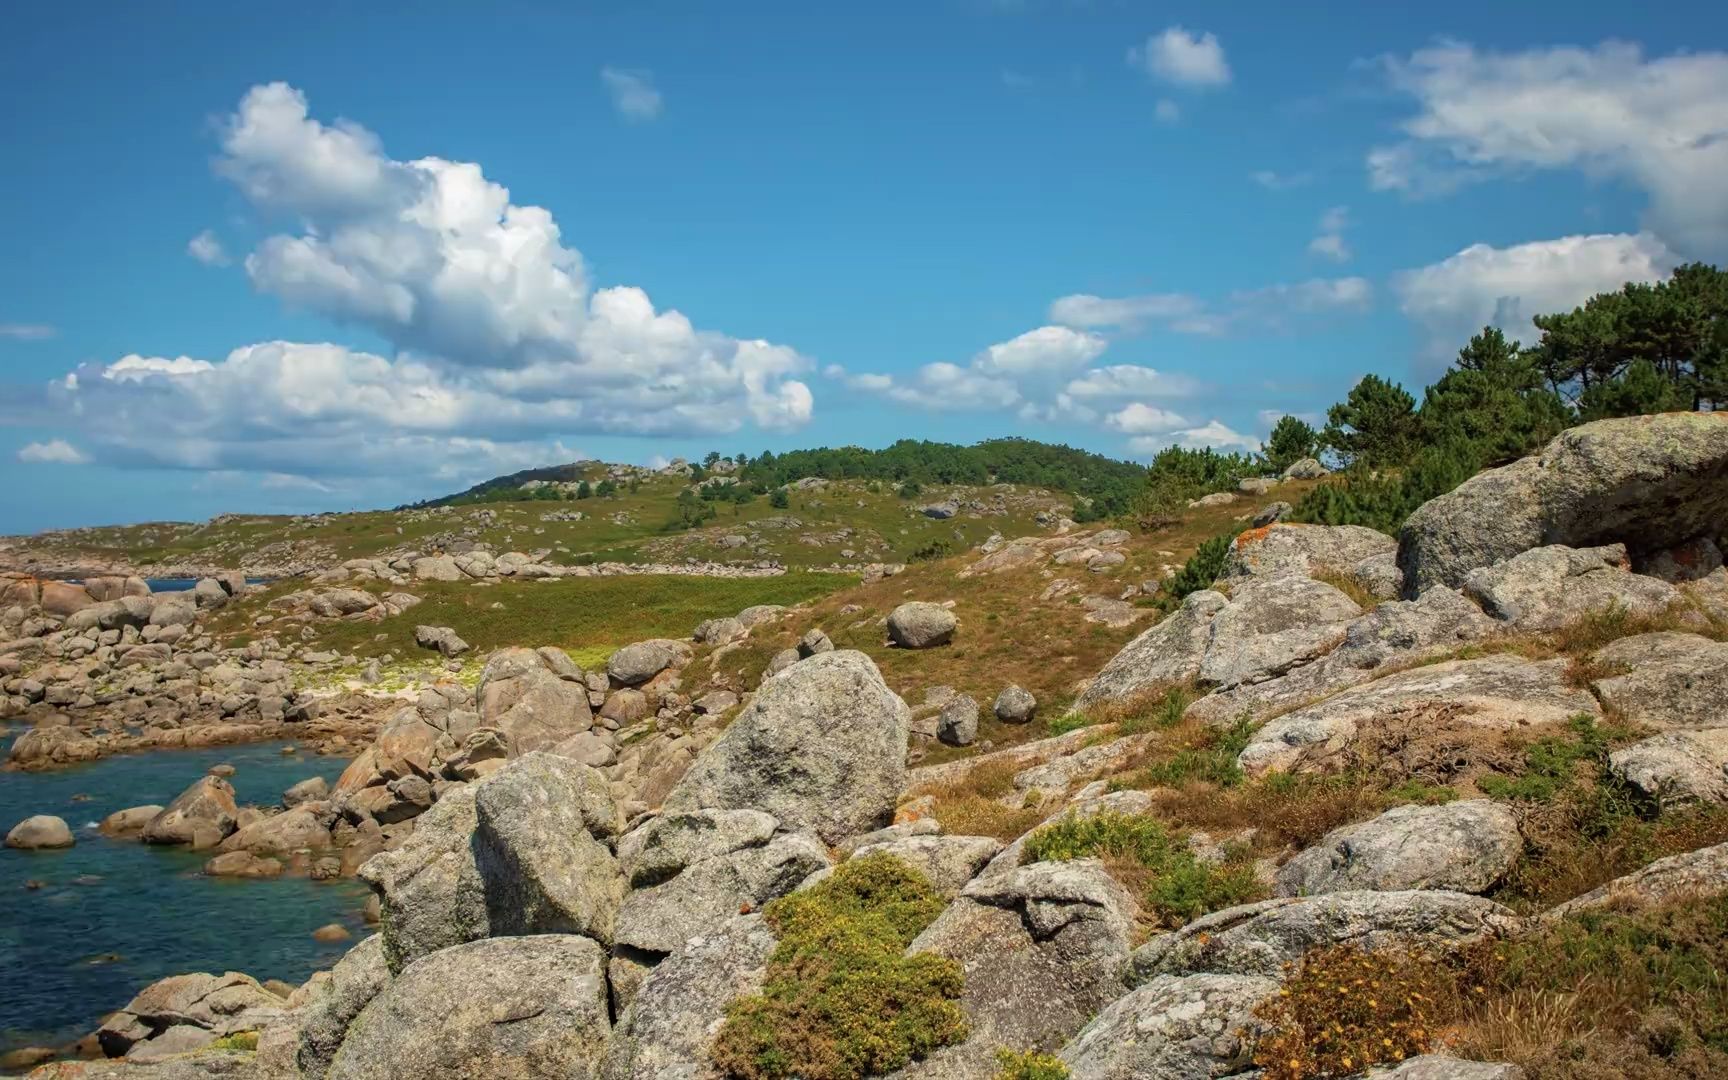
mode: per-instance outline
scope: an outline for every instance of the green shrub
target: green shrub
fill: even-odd
[[[1485,794],[1504,800],[1549,803],[1575,783],[1580,765],[1593,763],[1599,773],[1606,767],[1612,730],[1600,726],[1589,715],[1580,715],[1569,721],[1567,734],[1561,735],[1545,735],[1525,748],[1522,771],[1516,776],[1485,776],[1477,784]]]
[[[1158,605],[1165,610],[1173,610],[1191,593],[1210,588],[1222,572],[1236,534],[1232,533],[1214,537],[1202,543],[1178,571],[1166,580],[1158,597]]]
[[[1060,716],[1050,718],[1045,722],[1049,736],[1056,736],[1064,734],[1092,725],[1094,721],[1083,713],[1071,711]]]
[[[953,552],[952,544],[947,539],[933,539],[921,545],[912,551],[908,557],[908,562],[931,561],[938,560],[950,556]]]
[[[728,1076],[749,1080],[846,1080],[890,1072],[964,1038],[967,1028],[958,1002],[964,977],[958,963],[932,954],[903,955],[909,943],[939,915],[945,903],[925,879],[897,858],[881,853],[843,863],[827,881],[773,901],[763,915],[779,937],[761,992],[733,1001],[713,1048],[714,1063]]]
[[[1064,1063],[1053,1055],[1032,1051],[1020,1051],[1001,1049],[996,1056],[1000,1067],[993,1080],[1070,1080],[1072,1074]]]
[[[1250,868],[1235,860],[1218,867],[1200,862],[1182,834],[1170,832],[1159,820],[1148,816],[1107,812],[1089,816],[1067,815],[1034,831],[1027,839],[1022,858],[1024,863],[1096,857],[1126,861],[1146,871],[1141,901],[1165,923],[1184,923],[1209,912],[1246,902],[1259,896],[1259,887]]]
[[[1207,729],[1198,745],[1184,748],[1167,759],[1149,764],[1139,773],[1135,786],[1156,786],[1177,787],[1196,781],[1212,783],[1222,787],[1233,787],[1241,783],[1245,776],[1236,760],[1251,738],[1253,726],[1243,719],[1227,729]]]

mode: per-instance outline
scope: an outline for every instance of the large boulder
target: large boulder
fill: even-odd
[[[1632,873],[1616,879],[1545,912],[1544,919],[1555,920],[1582,911],[1614,905],[1652,905],[1683,897],[1706,897],[1728,891],[1728,843],[1713,846],[1660,859]]]
[[[421,1080],[428,1077],[507,1078],[556,1077],[580,1080],[596,1077],[610,1028],[603,951],[592,939],[573,935],[539,935],[474,941],[427,956],[400,973],[354,1019],[327,1072],[331,1080]]]
[[[1596,651],[1593,666],[1604,674],[1591,683],[1602,703],[1627,721],[1658,730],[1728,728],[1728,644],[1696,635],[1673,632],[1661,632],[1624,637]]]
[[[197,848],[215,846],[236,829],[238,813],[233,787],[226,780],[213,776],[204,776],[195,782],[143,827],[140,837],[148,844],[189,844]]]
[[[509,647],[490,655],[483,669],[476,696],[482,725],[504,734],[512,758],[540,750],[547,750],[592,726],[593,714],[581,673],[566,657],[548,656],[548,650]]]
[[[1198,670],[1199,682],[1227,689],[1243,683],[1263,681],[1314,660],[1332,650],[1343,640],[1347,625],[1362,613],[1357,604],[1336,587],[1303,576],[1250,577],[1233,587],[1228,604],[1213,618],[1209,639]]]
[[[811,829],[828,844],[888,823],[904,783],[906,746],[910,729],[910,709],[886,685],[873,662],[861,652],[842,649],[805,659],[766,683],[715,743],[701,754],[663,802],[667,811],[710,809],[758,809],[773,815],[787,831]]]
[[[285,1003],[245,974],[230,972],[219,975],[192,973],[163,978],[142,990],[121,1010],[109,1016],[96,1033],[103,1051],[111,1057],[158,1057],[162,1051],[190,1049],[236,1031],[256,1030],[265,1018],[278,1019]],[[157,1043],[153,1048],[140,1044]]]
[[[1524,850],[1516,814],[1506,805],[1481,798],[1434,806],[1412,805],[1394,807],[1372,820],[1342,827],[1288,861],[1277,873],[1278,894],[1293,896],[1366,889],[1392,891],[1428,888],[1480,894],[1501,880]]]
[[[473,837],[477,824],[474,784],[450,789],[430,809],[415,820],[413,832],[398,848],[374,856],[361,866],[358,875],[380,895],[382,947],[389,968],[397,973],[415,960],[437,951],[488,936],[490,925],[485,889],[473,851]]]
[[[49,815],[36,815],[24,819],[11,828],[6,835],[4,843],[7,848],[30,850],[67,848],[74,846],[74,838],[66,822],[60,817]]]
[[[1238,762],[1253,775],[1271,770],[1291,772],[1317,767],[1354,745],[1359,735],[1406,724],[1415,732],[1443,723],[1496,730],[1508,730],[1559,724],[1582,713],[1598,718],[1602,712],[1593,695],[1570,684],[1568,660],[1531,661],[1512,655],[1496,655],[1473,660],[1451,661],[1414,668],[1345,690],[1319,702],[1273,719],[1254,732]]]
[[[608,945],[625,883],[608,843],[622,832],[623,818],[601,773],[576,761],[546,753],[533,753],[516,760],[475,789],[476,831],[473,845],[477,869],[483,881],[491,934],[572,933],[586,935]]]
[[[989,1077],[994,1074],[998,1047],[1055,1050],[1126,989],[1122,980],[1138,912],[1133,898],[1093,858],[1067,862],[1030,864],[998,877],[977,879],[909,946],[908,954],[930,952],[959,962],[966,976],[961,1004],[970,1030],[965,1042],[945,1048],[905,1070],[908,1077]]]
[[[44,613],[65,618],[98,602],[80,584],[54,580],[40,581],[39,601]]]
[[[1170,685],[1192,681],[1199,675],[1200,663],[1210,639],[1211,623],[1228,604],[1226,596],[1212,590],[1199,590],[1186,596],[1177,610],[1132,640],[1093,678],[1075,702],[1076,708],[1084,709],[1149,693]]]
[[[971,836],[911,835],[880,842],[861,845],[853,851],[852,858],[860,858],[877,852],[894,856],[922,874],[937,892],[946,897],[956,896],[1003,848],[1002,843],[990,837]]]
[[[618,859],[631,887],[643,888],[665,882],[696,862],[766,845],[774,836],[779,825],[771,815],[755,810],[704,810],[689,812],[669,812],[651,819],[625,835],[617,846]]]
[[[732,917],[683,942],[678,950],[654,967],[641,983],[627,1009],[621,1011],[606,1050],[601,1075],[604,1080],[706,1080],[713,1075],[708,1056],[709,1045],[725,1019],[729,1002],[760,990],[768,959],[777,941],[759,913]]]
[[[353,1021],[390,981],[391,975],[384,958],[381,935],[369,936],[347,952],[333,967],[323,992],[303,1010],[298,1027],[296,1065],[305,1080],[323,1080]]]
[[[333,843],[330,832],[323,822],[324,815],[311,807],[301,806],[253,822],[229,835],[217,848],[218,853],[245,852],[265,856],[289,856],[301,851],[328,848]]]
[[[1148,1080],[1182,1080],[1235,1074],[1251,1067],[1255,1042],[1265,1024],[1255,1014],[1256,1007],[1279,991],[1276,979],[1242,975],[1198,974],[1179,977],[1161,975],[1107,1007],[1058,1055],[1076,1080],[1111,1080],[1133,1078]]]
[[[1220,581],[1236,581],[1250,577],[1318,576],[1347,576],[1356,565],[1371,557],[1395,551],[1397,543],[1385,534],[1362,526],[1327,526],[1281,522],[1245,531],[1238,535],[1229,548]]]
[[[620,944],[650,954],[669,954],[732,915],[761,908],[768,901],[792,891],[810,875],[826,868],[830,863],[824,847],[808,834],[787,834],[759,846],[745,847],[709,857],[698,857],[666,881],[631,891],[618,910],[616,937]]]
[[[1728,518],[1728,413],[1673,413],[1596,421],[1564,431],[1537,454],[1475,476],[1452,491],[1423,505],[1407,520],[1400,533],[1399,560],[1410,596],[1438,584],[1462,587],[1470,571],[1502,562],[1530,549],[1553,544],[1584,547],[1621,541],[1637,556],[1674,547],[1702,535],[1717,535]]]
[[[1616,544],[1584,549],[1553,545],[1532,549],[1496,565],[1471,571],[1466,577],[1463,590],[1489,614],[1512,629],[1525,632],[1553,631],[1589,616],[1620,608],[1632,616],[1657,616],[1682,601],[1680,591],[1657,578],[1631,573],[1625,545]]]
[[[1348,942],[1366,949],[1419,949],[1462,945],[1519,931],[1523,922],[1508,909],[1478,896],[1434,890],[1402,892],[1365,891],[1329,893],[1310,897],[1273,899],[1213,912],[1171,933],[1157,935],[1133,952],[1128,981],[1137,985],[1158,976],[1207,972],[1282,978],[1288,965],[1298,964],[1310,950]]]
[[[959,622],[953,612],[941,605],[922,601],[914,601],[899,605],[888,615],[887,626],[889,637],[899,647],[911,649],[922,649],[948,644]]]
[[[1714,803],[1728,802],[1728,727],[1695,731],[1675,731],[1655,735],[1611,753],[1609,760],[1611,771],[1623,781],[1649,798],[1668,805],[1693,802]]]
[[[662,672],[686,661],[691,651],[686,643],[665,639],[655,639],[628,645],[612,654],[607,663],[607,673],[613,681],[622,686],[634,687],[646,683]]]

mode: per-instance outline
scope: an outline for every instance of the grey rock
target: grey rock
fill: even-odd
[[[1438,584],[1460,587],[1472,570],[1501,562],[1532,548],[1556,544],[1582,548],[1612,542],[1623,542],[1635,553],[1667,549],[1701,535],[1714,535],[1728,517],[1728,416],[1718,413],[1672,413],[1586,423],[1561,433],[1539,453],[1500,468],[1485,471],[1418,509],[1401,529],[1399,559],[1411,594]]]
[[[1382,533],[1360,526],[1329,526],[1281,522],[1244,532],[1231,544],[1219,580],[1229,582],[1247,578],[1328,575],[1344,576],[1365,559],[1396,550],[1396,541]]]
[[[1428,1054],[1408,1059],[1394,1067],[1373,1069],[1365,1074],[1367,1080],[1524,1080],[1526,1074],[1523,1069],[1513,1064],[1472,1061],[1439,1054]]]
[[[1722,550],[1714,540],[1706,535],[1668,549],[1642,555],[1632,566],[1637,572],[1658,578],[1672,584],[1688,583],[1706,578],[1724,566],[1724,556]]]
[[[490,928],[486,891],[472,848],[477,822],[474,787],[464,785],[448,792],[415,821],[414,831],[400,847],[374,856],[361,866],[358,874],[380,896],[382,950],[391,971],[398,972],[420,957],[488,936]]]
[[[947,644],[952,638],[959,622],[950,610],[938,604],[919,601],[900,604],[890,614],[886,623],[890,639],[901,648],[922,649]]]
[[[458,656],[469,651],[470,647],[452,628],[445,626],[418,625],[415,629],[416,644],[423,648],[434,649],[449,659]]]
[[[737,616],[738,621],[747,629],[752,629],[756,626],[776,621],[782,616],[786,609],[781,605],[765,604],[751,606],[741,611]]]
[[[1030,692],[1016,685],[1010,685],[1000,692],[993,705],[993,712],[997,719],[1003,723],[1020,724],[1030,722],[1036,715],[1037,701]]]
[[[1309,480],[1322,478],[1330,472],[1317,460],[1311,457],[1296,460],[1281,473],[1283,479]]]
[[[298,782],[290,787],[284,792],[282,801],[284,806],[291,808],[307,802],[324,800],[329,794],[329,784],[323,777],[315,776]]]
[[[1728,802],[1728,727],[1695,731],[1678,731],[1658,734],[1611,753],[1609,758],[1610,768],[1617,777],[1649,798],[1668,806],[1692,802],[1715,803]]]
[[[166,977],[141,990],[121,1011],[110,1016],[98,1030],[97,1037],[105,1053],[115,1057],[136,1055],[138,1042],[155,1041],[179,1026],[193,1029],[156,1046],[157,1056],[176,1047],[196,1047],[185,1038],[201,1031],[208,1037],[195,1045],[205,1045],[211,1038],[242,1030],[255,1030],[265,1018],[280,1018],[283,1002],[248,976],[232,971],[221,975],[195,973]]]
[[[352,1022],[389,982],[391,975],[384,958],[382,936],[373,933],[348,951],[331,969],[330,978],[322,994],[304,1008],[298,1028],[295,1064],[307,1080],[323,1080]]]
[[[490,934],[575,933],[609,944],[624,889],[623,875],[606,841],[622,832],[623,819],[602,775],[585,765],[548,753],[534,753],[518,759],[475,788],[476,829],[473,846],[475,865],[484,884]]]
[[[841,650],[806,659],[766,683],[713,745],[703,752],[663,802],[668,811],[707,809],[759,809],[773,815],[787,831],[812,829],[828,844],[888,823],[905,779],[905,754],[911,718],[906,704],[886,686],[873,662],[861,652]]]
[[[624,874],[632,887],[647,887],[669,880],[686,868],[702,860],[768,844],[779,826],[773,816],[753,809],[667,812],[630,831],[618,844],[617,853]]]
[[[1395,551],[1389,551],[1363,559],[1353,567],[1349,575],[1352,580],[1376,599],[1386,601],[1397,600],[1403,593],[1403,574],[1397,564]]]
[[[142,829],[141,836],[145,843],[160,844],[191,844],[197,847],[214,846],[236,829],[238,812],[232,786],[224,779],[206,775],[195,782],[178,796]]]
[[[731,916],[760,906],[791,891],[812,874],[830,865],[824,846],[807,834],[788,834],[763,845],[697,861],[663,883],[634,890],[626,896],[618,912],[616,941],[644,952],[665,954],[677,951],[688,939],[701,935]]]
[[[939,713],[937,727],[937,738],[945,744],[958,747],[971,745],[977,739],[979,708],[976,701],[967,695],[958,695],[943,706]]]
[[[1250,521],[1251,527],[1258,528],[1265,527],[1285,519],[1294,512],[1294,508],[1290,503],[1283,501],[1273,501],[1254,514]]]
[[[994,1074],[997,1047],[1058,1047],[1125,990],[1122,980],[1137,911],[1133,898],[1093,858],[1061,863],[1035,863],[994,879],[978,878],[908,947],[908,955],[927,952],[958,961],[966,974],[962,1003],[970,1032],[964,1043],[943,1049],[905,1071],[908,1077],[988,1077]]]
[[[74,847],[74,838],[66,822],[60,817],[49,815],[36,815],[24,819],[12,827],[5,836],[5,847],[24,850],[57,849]]]
[[[1524,847],[1516,815],[1508,806],[1484,798],[1434,806],[1410,805],[1395,807],[1371,820],[1338,828],[1279,868],[1276,887],[1280,895],[1293,896],[1366,889],[1386,891],[1434,889],[1481,894],[1502,879],[1519,857]]]
[[[834,651],[834,645],[825,632],[818,628],[807,632],[800,638],[797,648],[801,659],[822,653]]]
[[[1358,605],[1336,587],[1305,577],[1287,576],[1274,578],[1254,576],[1242,580],[1233,588],[1229,603],[1214,617],[1198,673],[1199,681],[1227,689],[1242,683],[1264,681],[1325,654],[1342,642],[1347,624],[1362,613]]]
[[[1524,922],[1504,907],[1478,896],[1434,890],[1404,892],[1360,891],[1268,900],[1213,912],[1173,932],[1155,936],[1133,952],[1128,981],[1137,985],[1160,975],[1208,972],[1282,978],[1288,965],[1298,964],[1311,949],[1347,943],[1366,949],[1410,949],[1460,945],[1519,932]]]
[[[1695,635],[1673,632],[1661,632],[1624,637],[1598,650],[1594,657],[1597,668],[1617,673],[1595,679],[1592,685],[1602,703],[1629,722],[1660,730],[1728,727],[1728,644]]]
[[[665,639],[655,639],[628,645],[612,654],[607,663],[607,673],[618,685],[635,687],[647,682],[663,671],[683,662],[687,657],[687,646],[683,643]]]
[[[724,617],[707,620],[697,626],[693,634],[694,640],[700,643],[712,645],[723,645],[740,639],[748,635],[748,629],[740,619],[732,617]]]
[[[851,855],[859,859],[879,852],[899,859],[923,875],[940,894],[952,898],[969,882],[1002,850],[1003,845],[992,837],[966,836],[914,835],[879,843],[861,845]]]
[[[300,806],[253,822],[229,835],[217,848],[218,853],[242,851],[263,856],[291,856],[297,852],[327,848],[332,844],[331,834],[323,823],[328,817],[321,811],[309,806]]]
[[[1594,696],[1569,685],[1567,659],[1533,662],[1508,654],[1418,667],[1350,688],[1320,702],[1273,719],[1258,729],[1238,759],[1244,769],[1255,775],[1269,770],[1294,771],[1316,767],[1352,745],[1360,731],[1399,723],[1427,726],[1441,721],[1497,730],[1507,730],[1561,723],[1579,714],[1602,715]]]
[[[591,727],[593,716],[584,685],[540,652],[524,648],[509,648],[490,655],[482,672],[476,695],[482,725],[503,734],[512,757],[550,748]]]
[[[649,972],[618,1019],[606,1049],[601,1074],[604,1080],[708,1080],[712,1075],[708,1046],[723,1022],[729,1002],[760,990],[767,961],[777,942],[759,914],[732,917],[691,938]]]
[[[1489,614],[1519,632],[1538,632],[1555,630],[1586,617],[1620,607],[1635,617],[1660,615],[1682,599],[1676,588],[1658,579],[1630,573],[1625,546],[1616,544],[1582,550],[1556,545],[1531,549],[1494,566],[1472,570],[1466,577],[1463,590]]]
[[[197,581],[192,591],[195,602],[200,610],[221,608],[230,600],[229,594],[215,578],[204,578]]]
[[[1583,911],[1618,904],[1657,904],[1679,897],[1716,895],[1728,890],[1728,843],[1713,846],[1660,859],[1640,869],[1557,906],[1542,917],[1549,921]]]
[[[562,1077],[574,1080],[595,1077],[610,1032],[603,952],[592,939],[570,935],[538,935],[476,941],[429,955],[405,969],[359,1013],[333,1060],[328,1075],[333,1080],[418,1080],[432,1076],[505,1078]]]
[[[1193,681],[1198,675],[1201,661],[1210,640],[1211,623],[1229,602],[1221,593],[1202,589],[1188,595],[1177,610],[1133,640],[1112,658],[1079,696],[1074,705],[1081,710],[1151,692],[1168,685]]]
[[[1279,982],[1270,978],[1243,975],[1199,974],[1184,976],[1159,976],[1110,1005],[1058,1054],[1076,1080],[1187,1080],[1239,1073],[1251,1066],[1254,1045],[1265,1024],[1254,1014],[1255,1007],[1278,992]]]

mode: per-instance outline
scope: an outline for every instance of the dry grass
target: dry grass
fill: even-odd
[[[1314,579],[1337,589],[1359,606],[1365,612],[1372,611],[1385,601],[1371,593],[1355,579],[1346,575],[1321,573],[1313,575]]]
[[[1038,807],[1014,806],[1001,801],[1013,790],[1012,779],[1019,768],[1007,762],[991,762],[974,767],[956,781],[929,789],[925,793],[935,799],[934,817],[949,835],[990,836],[1006,843],[1017,839],[1039,823],[1043,816]]]

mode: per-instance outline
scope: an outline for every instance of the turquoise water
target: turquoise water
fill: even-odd
[[[183,972],[236,970],[295,983],[331,965],[353,942],[316,943],[311,931],[332,921],[347,925],[356,940],[366,933],[360,912],[368,890],[355,880],[315,883],[295,876],[263,881],[202,878],[203,855],[101,837],[94,827],[107,813],[130,806],[167,802],[219,761],[236,766],[232,780],[241,803],[275,804],[286,787],[315,774],[334,781],[347,761],[309,754],[281,755],[279,742],[181,751],[161,751],[114,757],[77,768],[49,773],[0,773],[0,833],[34,813],[64,817],[78,838],[73,849],[27,853],[0,848],[0,1053],[24,1045],[61,1045],[92,1031],[106,1013],[125,1005],[138,990],[160,977]]]

